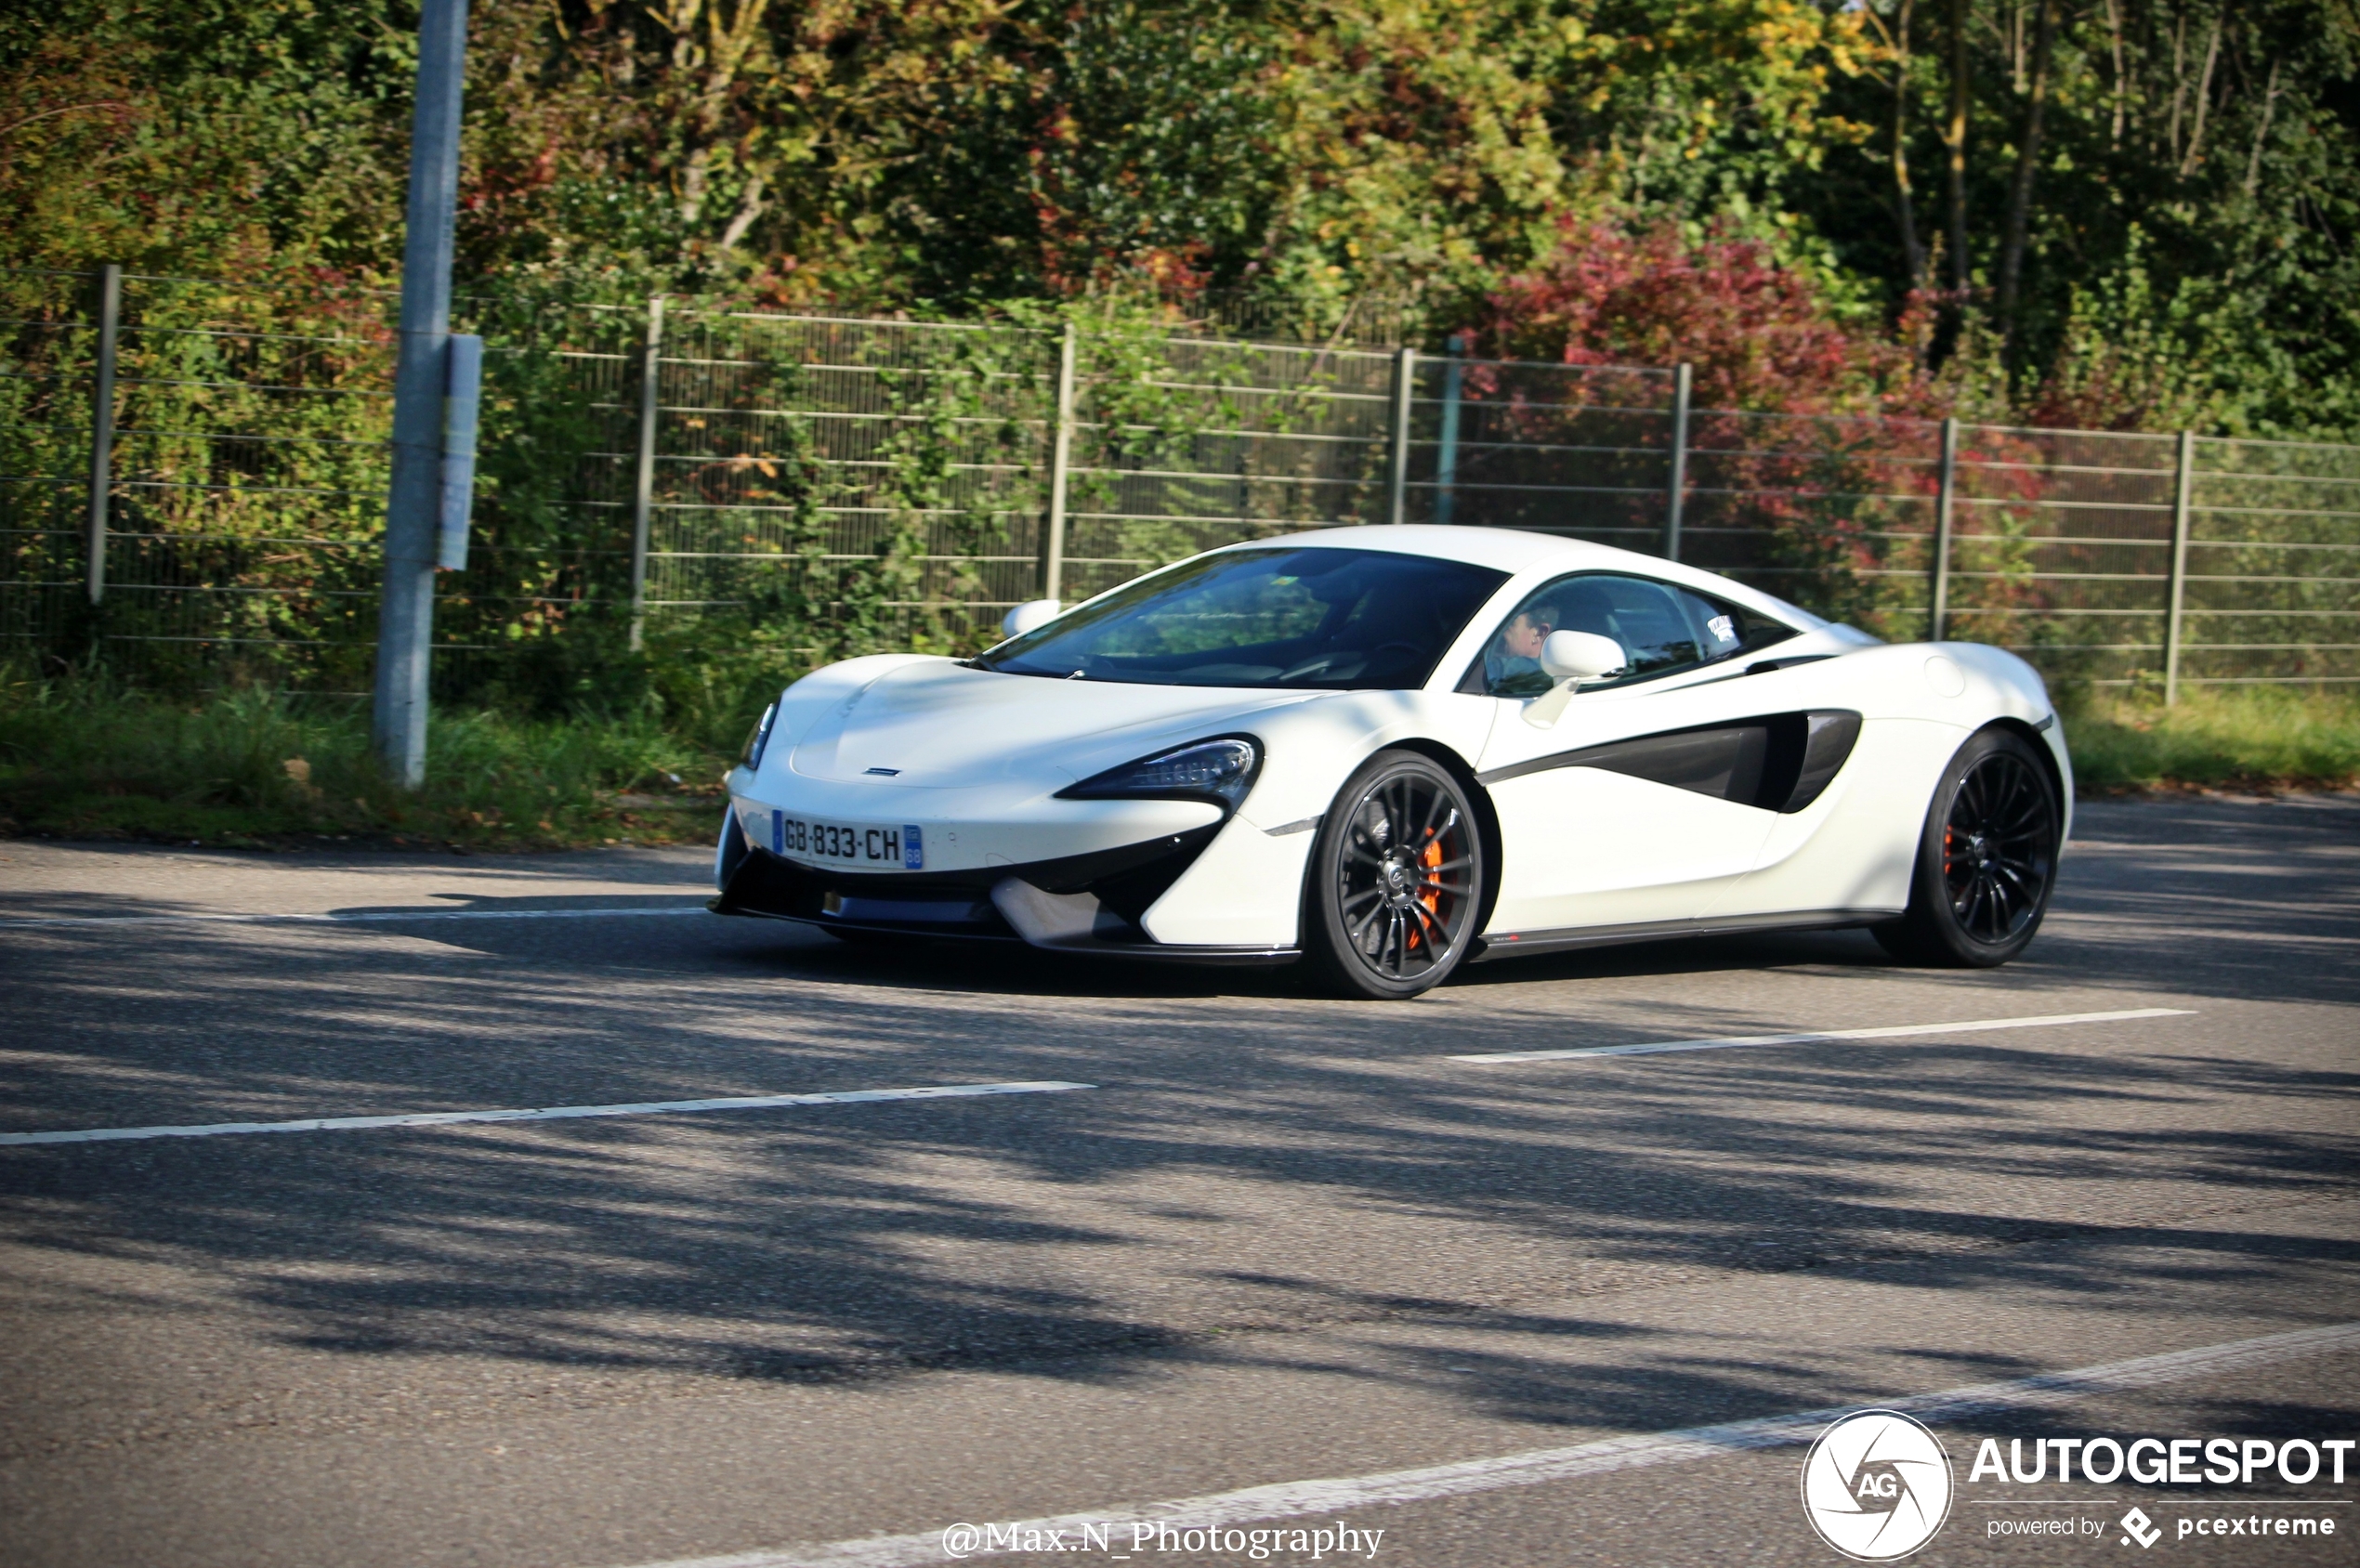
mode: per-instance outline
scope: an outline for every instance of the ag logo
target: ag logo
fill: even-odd
[[[1947,1455],[1933,1433],[1918,1421],[1896,1412],[1870,1409],[1838,1419],[1815,1442],[1804,1461],[1801,1491],[1806,1515],[1821,1537],[1838,1552],[1858,1561],[1881,1561],[1904,1558],[1929,1541],[1945,1522],[1952,1496],[1952,1477]]]

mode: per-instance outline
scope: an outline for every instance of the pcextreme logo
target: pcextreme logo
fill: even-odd
[[[1907,1557],[1934,1537],[1947,1519],[1952,1500],[1953,1480],[1947,1455],[1932,1431],[1908,1416],[1891,1410],[1868,1409],[1842,1418],[1824,1431],[1806,1455],[1802,1475],[1802,1497],[1806,1517],[1828,1546],[1856,1561],[1886,1561]]]

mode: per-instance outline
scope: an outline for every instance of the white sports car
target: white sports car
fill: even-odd
[[[1179,562],[1062,612],[1045,602],[1011,613],[1008,639],[973,660],[889,654],[845,660],[795,682],[769,710],[728,780],[731,804],[717,852],[718,911],[801,921],[854,940],[914,935],[1024,943],[1058,951],[1213,962],[1308,961],[1344,995],[1406,999],[1442,982],[1463,961],[1680,934],[1863,924],[1907,961],[1991,966],[2021,952],[2040,922],[2069,821],[2071,769],[2056,714],[2038,673],[2004,650],[1971,644],[1891,646],[1713,574],[1595,544],[1484,528],[1399,526],[1333,529],[1230,546]]]

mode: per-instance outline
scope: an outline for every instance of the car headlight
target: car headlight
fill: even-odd
[[[1259,745],[1248,737],[1224,737],[1189,744],[1111,769],[1057,792],[1060,799],[1194,799],[1222,805],[1226,811],[1235,811],[1253,785],[1261,758]]]
[[[776,724],[779,703],[774,700],[767,709],[747,741],[741,761],[744,767],[751,772],[758,769]]]

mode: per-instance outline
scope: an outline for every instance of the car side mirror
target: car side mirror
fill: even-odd
[[[1539,660],[1542,669],[1554,682],[1588,680],[1606,675],[1626,666],[1629,660],[1619,642],[1602,635],[1563,629],[1551,634],[1544,641]]]
[[[1555,724],[1581,682],[1605,676],[1627,667],[1630,660],[1619,642],[1598,634],[1563,630],[1552,633],[1545,640],[1539,659],[1543,671],[1555,684],[1551,690],[1527,705],[1522,717],[1536,727],[1550,727]]]
[[[1060,612],[1060,601],[1054,599],[1040,599],[1017,605],[1003,616],[1000,626],[1004,637],[1014,637],[1031,631],[1052,620]]]

